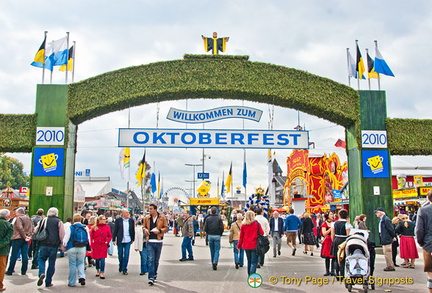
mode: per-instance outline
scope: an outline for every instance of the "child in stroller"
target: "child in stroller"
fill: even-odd
[[[356,284],[363,285],[364,292],[368,292],[368,280],[371,272],[369,247],[367,241],[369,235],[367,231],[363,230],[353,231],[353,234],[348,237],[345,243],[345,275],[344,273],[345,281],[345,285],[349,292],[351,292],[353,285]]]

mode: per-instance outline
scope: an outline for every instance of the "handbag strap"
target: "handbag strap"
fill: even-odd
[[[41,226],[39,227],[39,231],[43,231],[41,230],[45,229],[46,224],[47,220],[47,218],[45,218],[41,220]]]

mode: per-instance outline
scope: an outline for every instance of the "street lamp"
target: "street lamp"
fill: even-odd
[[[205,163],[205,158],[208,157],[206,158],[211,159],[211,156],[207,154],[204,153],[204,147],[202,150],[202,160],[201,158],[202,164],[201,163],[202,167],[202,173],[206,172],[205,171],[204,167]]]
[[[193,191],[192,195],[194,194],[196,189],[195,186],[195,182],[196,182],[195,178],[196,174],[195,171],[195,167],[199,166],[203,166],[203,164],[184,164],[187,166],[192,166],[193,168],[193,174],[192,178],[193,186]],[[194,197],[196,196],[191,196]]]

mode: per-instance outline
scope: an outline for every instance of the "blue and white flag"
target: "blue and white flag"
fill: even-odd
[[[374,63],[374,70],[375,72],[389,76],[394,76],[393,72],[391,70],[384,59],[383,58],[380,52],[377,47],[375,49],[376,51]]]

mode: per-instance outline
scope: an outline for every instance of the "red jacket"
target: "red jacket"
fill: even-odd
[[[256,249],[258,234],[258,229],[260,234],[260,235],[264,235],[264,232],[260,224],[256,221],[249,225],[242,225],[240,231],[240,236],[237,247],[239,249]]]
[[[107,256],[108,244],[109,244],[112,237],[111,230],[109,226],[105,224],[100,224],[96,227],[99,229],[95,231],[93,228],[90,231],[90,246],[92,250],[91,255],[92,258],[97,259],[106,258]]]

